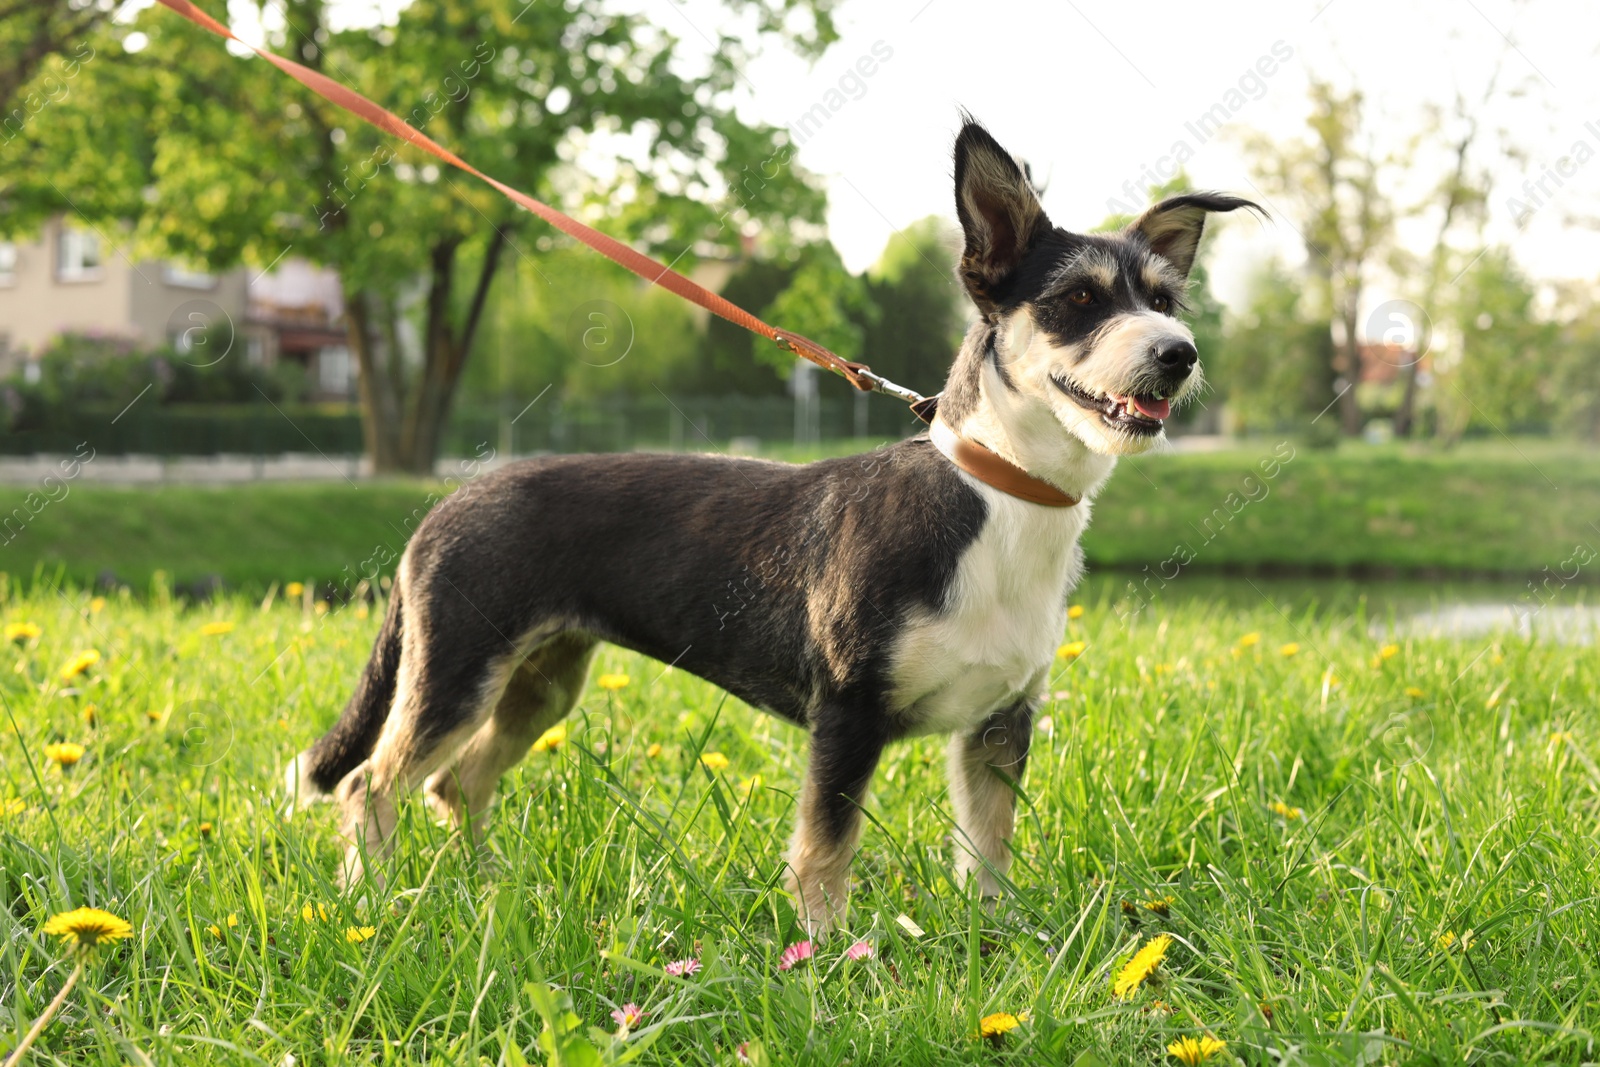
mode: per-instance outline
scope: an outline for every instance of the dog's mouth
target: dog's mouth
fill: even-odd
[[[1122,395],[1113,393],[1104,395],[1094,394],[1067,380],[1051,376],[1051,380],[1064,394],[1085,410],[1095,413],[1109,426],[1132,434],[1149,436],[1160,433],[1172,409],[1169,395],[1153,393]]]

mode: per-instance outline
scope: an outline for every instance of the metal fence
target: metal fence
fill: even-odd
[[[752,446],[793,443],[805,444],[851,437],[899,437],[916,424],[904,404],[882,396],[852,397],[652,397],[581,401],[549,397],[492,410],[468,407],[456,411],[447,430],[442,451],[445,455],[474,456],[486,445],[502,453],[621,451],[652,447],[691,449],[726,446],[742,439]],[[71,454],[86,442],[100,455],[196,456],[222,454],[270,456],[317,451],[330,456],[361,454],[363,447],[360,415],[353,409],[255,404],[224,407],[150,407],[144,411],[81,410],[54,426],[0,434],[0,455]]]

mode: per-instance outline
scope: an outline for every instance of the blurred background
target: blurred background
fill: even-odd
[[[1210,388],[1174,425],[1170,452],[1123,465],[1085,546],[1116,602],[1133,612],[1185,575],[1241,573],[1274,579],[1483,584],[1496,617],[1527,628],[1554,618],[1542,606],[1591,580],[1600,519],[1600,165],[1600,96],[1592,9],[1574,2],[1312,0],[1306,3],[971,5],[949,0],[563,0],[221,0],[200,5],[243,37],[362,91],[490,174],[635,245],[774,323],[806,334],[920,392],[936,392],[971,313],[955,283],[949,147],[965,107],[1028,163],[1054,223],[1079,230],[1119,227],[1155,198],[1186,188],[1220,188],[1261,202],[1271,218],[1220,217],[1203,247],[1192,316]],[[860,393],[580,248],[490,189],[336,110],[251,54],[144,0],[54,3],[0,0],[0,548],[0,570],[53,582],[140,587],[158,577],[195,593],[301,578],[338,600],[390,569],[420,507],[509,458],[553,451],[705,448],[797,460],[867,448],[916,431],[902,403]]]

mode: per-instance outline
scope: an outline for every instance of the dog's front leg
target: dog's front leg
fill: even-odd
[[[788,885],[808,934],[817,937],[842,925],[846,916],[850,866],[861,832],[861,807],[884,745],[879,716],[869,711],[828,708],[814,718],[807,776],[801,794],[798,820],[788,854]]]
[[[1033,705],[1024,702],[992,715],[973,732],[952,736],[947,750],[950,790],[957,821],[955,836],[958,881],[963,884],[975,874],[983,897],[999,896],[999,876],[1005,873],[1011,862],[1010,841],[1013,832],[1015,795],[1011,784],[1022,779],[1031,739]]]

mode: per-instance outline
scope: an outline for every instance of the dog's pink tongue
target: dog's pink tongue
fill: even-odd
[[[1149,418],[1160,420],[1166,419],[1170,413],[1170,401],[1166,399],[1158,399],[1142,397],[1135,395],[1132,399],[1139,411]]]

